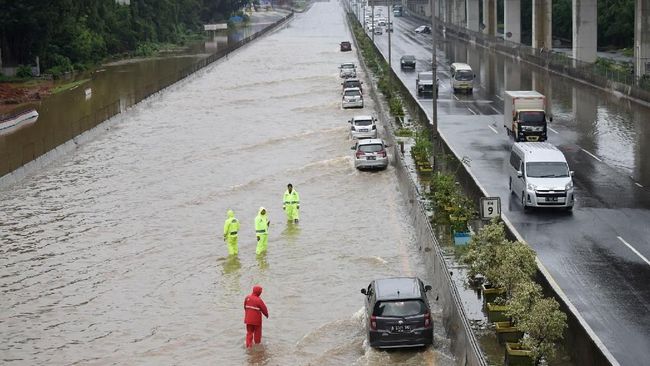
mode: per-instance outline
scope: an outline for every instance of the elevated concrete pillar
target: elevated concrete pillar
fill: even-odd
[[[519,64],[514,62],[510,62],[507,60],[503,63],[504,85],[504,90],[522,90],[521,85],[521,68]]]
[[[592,63],[596,61],[597,35],[597,4],[595,0],[572,0],[573,36],[573,59]]]
[[[538,49],[543,48],[549,51],[552,47],[552,0],[533,0],[532,18],[532,47]]]
[[[445,3],[445,21],[448,23],[452,23],[453,25],[453,11],[455,0],[446,0]]]
[[[466,23],[466,4],[465,0],[454,0],[453,13],[453,21],[452,19],[453,24],[463,27],[465,27]]]
[[[496,0],[483,0],[483,22],[482,22],[484,26],[483,31],[484,34],[492,35],[496,35],[497,21],[497,11]]]
[[[638,77],[650,74],[650,0],[636,0],[635,19],[634,57],[635,73]]]
[[[479,6],[479,0],[468,0],[466,5],[467,9],[467,19],[466,26],[469,30],[476,31],[476,32],[480,31]]]
[[[504,0],[504,39],[517,43],[521,43],[521,4],[520,0]]]

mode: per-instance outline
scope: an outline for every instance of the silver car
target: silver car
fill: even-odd
[[[345,78],[353,78],[357,76],[356,73],[356,66],[353,62],[349,62],[347,63],[343,63],[339,66],[340,72],[340,77]]]
[[[356,139],[377,138],[378,135],[377,130],[376,120],[373,116],[367,115],[361,115],[359,116],[354,116],[351,120],[347,121],[351,124],[350,130],[350,134],[351,138]]]
[[[342,102],[342,108],[352,108],[354,107],[363,108],[364,106],[363,96],[360,89],[355,87],[356,88],[348,88],[344,89],[343,93]]]
[[[387,168],[389,162],[386,148],[389,147],[380,139],[365,139],[357,141],[356,145],[351,148],[354,152],[354,164],[356,169],[383,169]]]

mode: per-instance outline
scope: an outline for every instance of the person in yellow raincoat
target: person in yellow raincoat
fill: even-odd
[[[285,212],[287,217],[287,221],[297,223],[299,222],[299,215],[300,201],[298,191],[294,190],[292,185],[293,184],[289,183],[283,197],[283,208]]]
[[[255,225],[256,235],[257,241],[256,254],[259,255],[267,251],[268,233],[268,229],[270,225],[270,221],[268,218],[267,213],[264,207],[260,207],[258,214],[255,219]]]
[[[240,226],[238,219],[236,219],[233,211],[229,209],[227,212],[227,218],[224,223],[223,236],[224,241],[227,243],[228,253],[231,256],[238,254],[238,233]]]

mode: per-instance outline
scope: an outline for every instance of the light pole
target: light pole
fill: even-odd
[[[391,12],[392,12],[390,4],[393,1],[387,1],[388,7],[388,23],[387,27],[388,35],[388,53],[389,75],[389,85],[393,86],[392,85],[392,66],[391,59],[392,61],[391,52],[391,31],[392,27],[391,22]]]
[[[437,100],[438,96],[437,89],[438,91],[437,72],[436,48],[437,34],[437,22],[435,14],[435,10],[437,5],[437,0],[431,0],[432,26],[432,67],[432,76],[435,88],[433,91],[433,99],[432,126],[432,142],[436,139],[438,135],[437,128],[438,124],[437,117]]]
[[[371,12],[372,30],[372,39],[374,45],[375,37],[375,31],[374,12],[374,0],[372,0]]]

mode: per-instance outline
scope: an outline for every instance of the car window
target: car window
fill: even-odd
[[[433,75],[430,73],[422,73],[418,75],[418,78],[421,80],[431,80],[433,79]]]
[[[468,70],[459,70],[461,71],[457,71],[455,75],[455,79],[461,81],[469,81],[473,80],[473,76],[474,76],[473,72],[472,72]]]
[[[541,178],[569,177],[569,172],[568,165],[563,162],[530,162],[526,163],[527,177]]]
[[[360,92],[357,90],[346,90],[344,95],[347,96],[360,96]]]
[[[422,300],[412,299],[414,300],[394,301],[381,301],[376,304],[373,315],[385,317],[400,317],[417,315],[426,313],[427,309],[426,306]]]
[[[539,123],[541,124],[545,122],[545,117],[544,112],[538,111],[522,111],[524,112],[520,112],[519,116],[521,121],[523,122],[530,123]]]
[[[356,81],[346,81],[345,84],[345,88],[361,87],[360,86],[360,82]]]
[[[355,126],[368,126],[372,125],[372,120],[355,120],[354,123]]]
[[[358,146],[358,150],[359,150],[366,153],[370,153],[382,151],[384,149],[382,144],[366,144]]]

